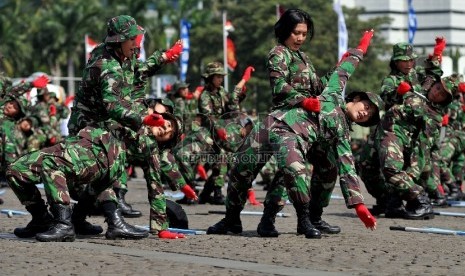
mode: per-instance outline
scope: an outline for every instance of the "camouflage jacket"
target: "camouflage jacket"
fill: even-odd
[[[278,109],[288,109],[300,104],[303,99],[312,95],[319,95],[323,90],[327,80],[327,76],[321,79],[316,75],[316,71],[313,65],[307,55],[301,51],[293,51],[283,45],[279,44],[269,51],[267,65],[272,93],[273,110]]]

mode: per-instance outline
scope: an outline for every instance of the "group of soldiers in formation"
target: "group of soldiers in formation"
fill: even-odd
[[[382,82],[381,93],[357,91],[344,96],[346,83],[366,54],[374,31],[366,31],[357,47],[349,49],[334,68],[323,77],[318,77],[308,56],[298,49],[308,37],[312,39],[314,26],[311,17],[301,9],[288,9],[274,26],[278,44],[269,52],[267,62],[273,99],[270,113],[255,119],[241,111],[240,103],[247,95],[246,85],[255,69],[249,65],[231,93],[221,86],[226,75],[222,62],[208,63],[202,76],[203,84],[191,92],[189,84],[179,81],[166,88],[166,98],[146,98],[148,79],[165,65],[176,61],[183,50],[179,40],[168,50],[155,52],[145,61],[137,60],[144,31],[131,16],[121,15],[108,20],[106,39],[93,50],[84,70],[82,80],[72,102],[61,100],[47,89],[48,78],[44,76],[13,86],[7,77],[0,78],[0,96],[3,113],[0,118],[2,126],[1,175],[33,218],[26,226],[13,229],[19,238],[35,238],[40,241],[73,241],[76,235],[99,235],[104,229],[85,220],[91,214],[102,214],[107,224],[106,238],[142,239],[152,233],[163,239],[184,238],[183,234],[169,231],[170,221],[166,210],[174,203],[166,199],[164,189],[181,190],[186,197],[178,203],[226,205],[226,216],[208,229],[207,234],[242,233],[240,214],[248,200],[253,204],[258,204],[251,185],[260,172],[267,189],[263,215],[256,231],[263,237],[276,237],[280,234],[274,225],[276,214],[290,201],[297,212],[297,232],[308,238],[321,238],[322,234],[338,234],[341,227],[328,224],[322,219],[323,209],[328,205],[338,177],[347,208],[353,208],[367,228],[376,229],[376,216],[383,214],[388,218],[427,219],[434,217],[432,205],[445,206],[447,199],[462,200],[461,184],[465,159],[462,129],[465,122],[463,97],[465,86],[460,75],[444,77],[440,65],[446,42],[444,38],[437,38],[433,53],[420,63],[410,43],[394,44],[389,74]],[[134,166],[141,167],[146,181],[150,213],[149,230],[129,225],[123,217],[138,217],[142,214],[126,202],[127,184]],[[352,123],[371,128],[367,141],[358,152],[352,152],[350,132]],[[377,203],[370,210],[365,206],[360,187],[361,179]],[[59,123],[68,117],[68,136],[61,137]],[[33,106],[27,94],[34,86],[38,91],[37,101]],[[36,186],[43,182],[46,202]],[[201,190],[196,184],[199,179],[206,181]],[[227,186],[226,198],[221,192]]]

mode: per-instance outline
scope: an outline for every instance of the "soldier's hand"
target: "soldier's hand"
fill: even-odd
[[[376,219],[370,212],[363,203],[361,203],[354,206],[358,217],[360,218],[367,228],[371,228],[369,229],[374,230],[376,229]]]
[[[57,107],[53,104],[51,104],[49,108],[49,116],[56,116],[57,112]]]
[[[149,115],[148,115],[143,119],[143,123],[144,125],[153,126],[164,126],[165,121],[162,116],[161,114],[154,113]]]
[[[370,45],[372,37],[373,37],[374,30],[372,29],[368,31],[365,31],[360,41],[358,47],[357,45],[357,49],[360,49],[363,53],[364,54],[366,53],[369,45]]]
[[[308,97],[310,98],[305,98],[302,102],[302,107],[306,110],[312,112],[320,112],[321,108],[321,105],[319,99],[316,97]]]
[[[442,58],[442,53],[446,46],[446,39],[443,37],[436,37],[435,41],[436,43],[434,47],[433,53],[433,57],[437,57],[440,62],[441,62]]]
[[[219,139],[225,141],[227,140],[227,133],[225,129],[223,128],[219,128],[221,129],[217,129],[216,132]]]
[[[203,165],[199,164],[198,164],[196,168],[197,170],[197,172],[202,180],[207,180],[208,176],[205,169]]]
[[[166,60],[168,63],[176,61],[179,57],[183,49],[182,41],[180,40],[178,40],[173,46],[164,53],[166,57]]]
[[[458,91],[461,93],[465,93],[465,82],[460,82],[458,85]]]
[[[255,206],[260,205],[262,205],[262,203],[260,203],[257,199],[256,201],[256,197],[255,192],[253,188],[249,189],[247,194],[248,196],[248,200],[250,204]]]
[[[255,68],[251,66],[248,66],[245,70],[243,74],[242,79],[246,82],[248,82],[250,80],[252,72],[256,71],[255,70]]]
[[[198,198],[194,190],[187,184],[181,188],[181,190],[185,195],[188,199],[197,200],[198,200]]]
[[[443,126],[447,126],[449,123],[449,116],[450,115],[447,114],[443,115],[443,116],[441,125]]]
[[[33,80],[31,83],[33,87],[41,89],[45,88],[49,81],[48,77],[44,75],[42,75]]]
[[[407,93],[407,92],[411,90],[411,87],[409,83],[404,81],[402,81],[399,85],[396,90],[399,95],[403,95]]]

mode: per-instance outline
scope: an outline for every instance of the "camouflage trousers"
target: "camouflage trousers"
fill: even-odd
[[[188,183],[192,183],[195,179],[197,165],[209,164],[212,172],[206,181],[212,183],[216,187],[223,187],[225,183],[224,177],[226,174],[228,169],[227,164],[227,156],[225,152],[218,147],[208,131],[204,128],[199,129],[201,130],[194,131],[188,134],[186,138],[177,145],[174,151],[174,154],[179,166],[180,171]]]
[[[408,200],[414,198],[424,190],[422,186],[418,185],[421,175],[427,163],[426,158],[428,155],[427,151],[419,147],[413,150],[414,146],[420,146],[420,143],[414,141],[410,142],[403,134],[386,131],[382,129],[377,130],[383,132],[381,140],[377,140],[378,144],[375,144],[378,150],[380,163],[379,164],[385,180],[388,189],[390,193],[398,193],[403,199]]]
[[[26,206],[40,202],[41,195],[35,184],[43,182],[46,196],[49,203],[54,203],[70,205],[71,193],[84,190],[94,198],[108,188],[114,180],[119,178],[122,173],[121,169],[126,160],[125,149],[124,145],[109,132],[98,128],[86,127],[75,137],[70,137],[63,143],[24,155],[8,167],[7,174],[8,183],[19,199]]]
[[[439,153],[440,163],[439,161],[440,177],[440,182],[445,185],[449,186],[458,183],[462,184],[463,178],[463,171],[465,167],[465,133],[461,131],[454,130],[455,135],[448,135],[440,145]]]
[[[327,207],[328,206],[337,180],[338,172],[335,156],[330,149],[324,149],[317,144],[314,144],[307,155],[307,161],[305,164],[306,175],[311,176],[311,181],[309,182],[310,200],[313,206]],[[288,197],[287,195],[284,174],[281,170],[278,170],[275,175],[268,189],[265,200],[265,204],[281,205]]]
[[[285,184],[289,198],[295,204],[307,204],[310,200],[310,195],[308,185],[311,180],[306,167],[306,155],[313,142],[304,140],[301,135],[297,134],[286,124],[278,120],[271,116],[267,116],[262,123],[257,123],[254,127],[248,138],[235,155],[234,158],[234,163],[230,171],[229,182],[225,204],[227,208],[232,207],[243,208],[246,202],[248,189],[251,187],[253,181],[272,156],[276,158],[278,169],[282,175],[283,182]],[[312,122],[303,122],[310,124]]]

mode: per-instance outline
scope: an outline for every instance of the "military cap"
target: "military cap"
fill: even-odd
[[[14,97],[10,95],[9,95],[4,98],[5,102],[16,101],[18,105],[19,108],[19,112],[17,116],[16,114],[16,119],[19,119],[25,116],[27,112],[29,104],[28,100],[24,97]]]
[[[212,62],[207,64],[205,72],[201,75],[203,78],[207,78],[213,75],[227,75],[227,74],[224,70],[223,64],[219,62]]]
[[[141,34],[145,33],[145,30],[139,29],[137,24],[134,18],[130,16],[126,15],[121,15],[112,18],[108,21],[107,26],[107,35],[105,39],[105,43],[112,42],[123,42],[131,38]]]
[[[358,92],[353,92],[348,95],[347,94],[346,101],[353,101],[354,98],[358,96],[362,99],[368,100],[374,105],[377,107],[377,111],[373,113],[373,114],[369,119],[368,121],[364,122],[356,123],[361,126],[366,127],[374,126],[375,125],[379,122],[381,117],[381,113],[384,109],[384,103],[380,96],[372,92],[368,92],[356,91]]]
[[[413,47],[412,45],[408,43],[402,42],[403,43],[398,43],[394,45],[393,46],[393,54],[391,58],[391,60],[395,61],[400,60],[406,61],[415,59],[417,56],[414,52]]]
[[[175,91],[176,93],[179,89],[184,88],[188,88],[189,86],[189,84],[181,81],[176,81],[173,86],[174,93]]]

